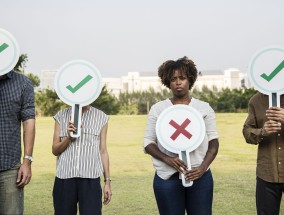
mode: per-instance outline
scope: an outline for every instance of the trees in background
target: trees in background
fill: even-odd
[[[147,114],[153,104],[172,96],[171,92],[167,88],[157,93],[152,87],[147,91],[126,93],[120,93],[119,98],[114,97],[107,89],[104,85],[100,95],[91,105],[101,110],[110,115],[121,114],[129,115],[138,114]],[[195,89],[191,90],[191,95],[196,98],[209,103],[216,112],[243,112],[247,111],[248,103],[249,100],[257,91],[251,88],[247,89],[232,89],[226,88],[219,91],[214,86],[212,90],[205,86],[201,90]],[[65,108],[68,106],[59,99],[55,91],[50,89],[43,89],[35,92],[35,102],[37,114],[45,116],[53,116],[61,109]],[[34,87],[38,87],[40,84],[40,80],[38,76],[31,73],[25,74],[25,67],[29,57],[25,54],[21,54],[17,63],[14,69],[16,71],[24,74],[31,79]]]
[[[24,74],[29,78],[30,78],[34,87],[38,87],[40,84],[40,78],[36,75],[32,73],[29,73],[25,74],[26,63],[28,62],[28,58],[27,54],[21,54],[19,58],[17,63],[14,68],[14,71]]]
[[[194,89],[190,92],[193,97],[209,103],[213,109],[217,112],[246,112],[247,110],[249,100],[257,91],[251,88],[247,89],[232,89],[226,88],[220,91],[219,92],[215,86],[212,90],[205,86],[200,90]],[[154,89],[149,89],[149,91],[138,92],[128,93],[120,93],[118,101],[120,105],[120,114],[147,114],[151,106],[157,102],[164,99],[172,97],[172,95],[170,91],[166,89],[160,92],[155,92]]]
[[[156,93],[153,88],[147,91],[128,93],[121,93],[118,99],[112,95],[107,91],[106,86],[104,86],[100,95],[91,105],[101,110],[110,115],[122,114],[125,115],[146,114],[150,111],[151,106],[159,101],[172,97],[172,95],[170,91],[166,89]],[[246,112],[249,99],[257,92],[253,89],[229,89],[227,88],[219,91],[215,88],[211,90],[204,86],[200,91],[195,89],[190,93],[193,97],[209,103],[216,112]],[[51,116],[61,109],[67,107],[58,97],[55,91],[48,89],[43,89],[43,90],[36,92],[36,107],[38,113],[44,116]]]

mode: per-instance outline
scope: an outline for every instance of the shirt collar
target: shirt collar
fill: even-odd
[[[0,80],[4,80],[8,78],[11,79],[12,77],[12,72],[14,71],[11,71],[7,73],[2,76],[1,76]]]

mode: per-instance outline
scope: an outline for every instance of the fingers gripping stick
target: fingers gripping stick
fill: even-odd
[[[82,106],[79,104],[75,104],[73,105],[72,106],[72,115],[71,120],[74,124],[74,125],[76,128],[77,129],[76,132],[71,132],[71,137],[76,138],[80,136],[81,130],[81,120]]]
[[[191,164],[190,160],[189,153],[188,151],[182,151],[179,153],[179,157],[188,167],[189,168],[186,170],[184,171],[191,170]],[[184,187],[189,187],[193,185],[193,181],[189,181],[185,179],[185,175],[183,174],[181,174],[182,178],[182,183]]]

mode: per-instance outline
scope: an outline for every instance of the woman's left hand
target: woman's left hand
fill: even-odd
[[[199,167],[194,168],[191,170],[187,171],[185,175],[185,179],[188,180],[193,181],[198,179],[201,178],[204,173],[205,173],[206,169],[204,166],[200,165]]]
[[[112,195],[111,188],[111,187],[109,183],[106,183],[104,186],[104,200],[103,202],[106,206],[111,200]]]

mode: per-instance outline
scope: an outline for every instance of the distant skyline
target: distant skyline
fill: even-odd
[[[16,0],[1,0],[0,27],[12,33],[16,38],[19,44],[21,52],[27,54],[29,60],[25,71],[40,75],[42,70],[51,69],[57,69],[66,62],[77,59],[82,59],[92,62],[101,72],[103,77],[119,77],[133,71],[144,72],[156,72],[158,67],[166,60],[175,60],[186,55],[196,63],[198,70],[225,70],[229,68],[237,68],[242,72],[246,72],[251,58],[258,50],[271,45],[284,46],[284,30],[283,25],[284,15],[283,11],[284,1],[280,0],[202,0],[198,1],[190,0],[145,0],[141,1],[129,0],[108,0],[104,1],[94,0],[51,0],[47,1],[29,0],[22,1]]]

